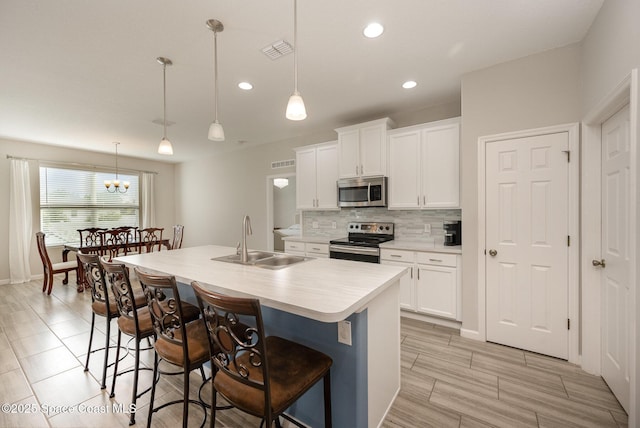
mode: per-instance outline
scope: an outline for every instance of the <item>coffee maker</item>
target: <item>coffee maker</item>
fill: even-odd
[[[444,221],[443,228],[444,226],[444,246],[454,246],[461,245],[461,221]]]

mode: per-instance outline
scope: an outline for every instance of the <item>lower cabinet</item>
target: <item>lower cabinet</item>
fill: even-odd
[[[306,256],[311,257],[319,257],[329,258],[329,245],[324,243],[307,242],[299,241],[285,241],[285,253],[296,255]]]
[[[410,268],[410,274],[405,276],[400,282],[400,308],[406,310],[456,320],[461,320],[461,276],[459,270],[461,263],[461,256],[456,254],[400,250],[381,249],[381,263],[401,266]]]

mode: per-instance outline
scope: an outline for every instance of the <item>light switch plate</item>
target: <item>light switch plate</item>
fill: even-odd
[[[351,328],[351,322],[346,320],[338,321],[338,342],[351,346],[352,345]]]
[[[424,231],[425,233],[429,233],[430,235],[431,231],[431,224],[429,223],[425,223],[424,226]]]

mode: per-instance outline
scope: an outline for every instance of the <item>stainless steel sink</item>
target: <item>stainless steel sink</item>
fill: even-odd
[[[241,255],[235,254],[214,258],[211,260],[230,263],[234,263],[248,265],[252,265],[263,268],[270,269],[279,269],[311,259],[307,257],[261,251],[252,251],[248,253],[247,262],[243,263],[241,259]]]
[[[299,256],[289,255],[284,254],[280,255],[275,255],[271,257],[267,258],[261,259],[255,262],[255,266],[263,268],[274,269],[278,269],[282,268],[298,263],[309,260],[310,258]]]

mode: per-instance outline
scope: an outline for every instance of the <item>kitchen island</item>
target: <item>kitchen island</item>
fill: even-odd
[[[406,268],[331,259],[310,259],[278,270],[212,260],[235,253],[235,248],[211,245],[120,257],[114,259],[130,266],[137,266],[146,271],[174,275],[181,286],[181,295],[186,300],[195,299],[190,284],[194,279],[211,290],[233,296],[258,298],[261,302],[267,334],[281,336],[312,347],[329,355],[334,361],[331,371],[333,425],[337,427],[375,427],[380,425],[400,388],[400,341],[399,280],[408,272]],[[323,426],[322,403],[322,385],[316,385],[286,412],[312,427]],[[350,321],[350,345],[338,342],[338,323],[344,320]]]

